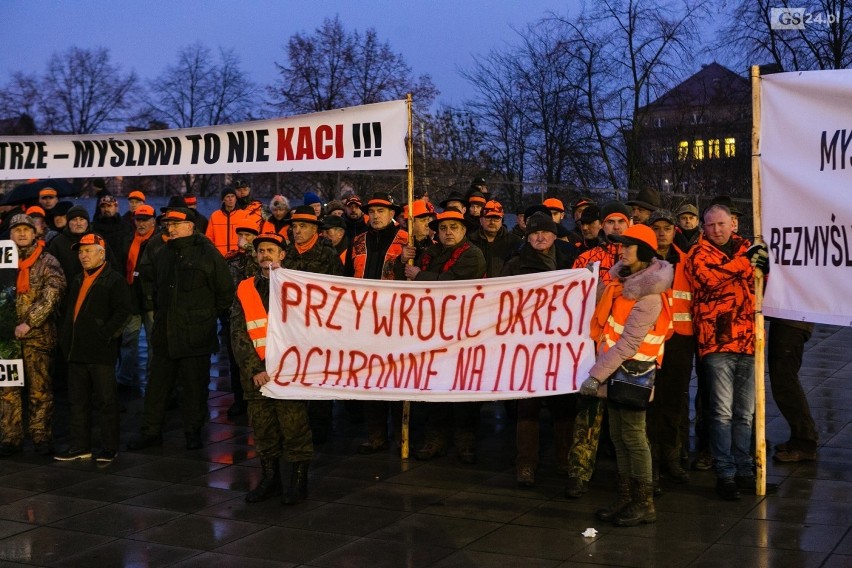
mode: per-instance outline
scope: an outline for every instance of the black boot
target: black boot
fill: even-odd
[[[617,526],[626,527],[642,524],[656,523],[656,516],[655,507],[653,499],[653,483],[648,483],[640,479],[630,477],[630,483],[631,501],[629,505],[620,512],[616,517],[614,523]]]
[[[295,505],[307,499],[308,489],[308,479],[309,461],[293,462],[288,486],[285,490],[281,502],[286,505]],[[282,489],[284,481],[282,475]]]
[[[280,458],[275,457],[273,458],[261,458],[261,463],[262,477],[257,486],[246,494],[245,501],[249,503],[254,503],[263,501],[271,497],[282,495],[282,487],[280,481]]]
[[[619,475],[618,480],[616,501],[606,508],[597,510],[595,514],[598,520],[606,522],[613,522],[616,518],[632,501],[630,487],[629,478],[626,476]]]

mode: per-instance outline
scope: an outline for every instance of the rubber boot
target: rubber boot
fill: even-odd
[[[254,503],[263,501],[271,497],[282,495],[282,489],[279,478],[280,476],[280,458],[275,457],[273,458],[261,458],[261,466],[262,476],[257,486],[246,495],[245,501],[249,503]]]
[[[281,502],[286,505],[294,505],[302,502],[307,499],[308,489],[308,479],[309,461],[293,462],[288,486],[285,490]],[[282,489],[284,482],[282,475]]]
[[[632,501],[629,478],[625,476],[619,475],[617,483],[617,496],[616,501],[606,508],[597,510],[595,514],[598,520],[606,522],[613,522],[616,518]]]
[[[653,484],[641,480],[637,478],[630,478],[630,488],[631,500],[630,504],[621,511],[616,517],[614,523],[615,525],[624,527],[635,526],[645,522],[647,524],[656,522],[656,514],[653,499]]]

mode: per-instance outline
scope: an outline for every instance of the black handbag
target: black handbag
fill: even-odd
[[[631,409],[642,410],[647,409],[648,404],[653,398],[654,383],[656,371],[656,365],[652,362],[645,362],[629,360],[624,362],[608,380],[607,393],[607,400]]]

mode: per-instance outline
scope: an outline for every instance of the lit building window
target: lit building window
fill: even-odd
[[[705,149],[703,140],[695,140],[693,143],[693,155],[694,159],[699,160],[703,160],[705,157]]]
[[[688,155],[688,148],[689,146],[687,141],[681,141],[678,146],[678,150],[677,157],[678,155],[678,160],[683,161],[687,159]]]
[[[707,155],[708,159],[718,159],[720,156],[720,139],[709,139],[707,147]]]
[[[725,146],[724,147],[725,155],[728,159],[736,156],[736,142],[735,138],[731,137],[729,138],[725,138],[724,142]]]

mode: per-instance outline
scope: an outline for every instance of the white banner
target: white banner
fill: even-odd
[[[407,133],[407,102],[393,101],[284,118],[198,128],[97,135],[46,136],[20,136],[0,137],[0,179],[64,178],[224,173],[395,170],[408,168],[405,141]]]
[[[594,346],[589,335],[589,325],[594,308],[596,275],[585,269],[556,271],[525,276],[463,281],[422,282],[361,280],[281,269],[272,271],[266,352],[267,370],[272,379],[262,391],[273,398],[465,401],[526,398],[576,392],[594,362]]]
[[[770,249],[772,263],[764,300],[764,311],[767,315],[799,320],[848,326],[852,324],[852,296],[849,285],[852,274],[852,69],[774,74],[763,77],[761,83],[760,153],[763,236]]]
[[[24,372],[20,342],[15,338],[14,330],[18,323],[16,307],[16,283],[18,268],[18,249],[12,240],[0,240],[0,387],[24,386]]]

